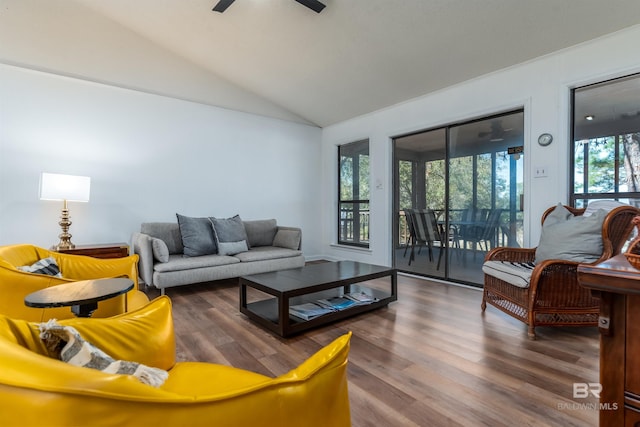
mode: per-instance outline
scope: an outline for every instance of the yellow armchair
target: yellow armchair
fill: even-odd
[[[94,426],[188,426],[245,427],[249,426],[272,427],[294,426],[315,427],[345,427],[351,425],[346,373],[350,333],[338,338],[312,356],[298,367],[281,376],[274,378],[227,366],[200,362],[175,362],[175,338],[169,297],[161,296],[138,310],[109,318],[78,318],[62,320],[61,324],[74,327],[84,338],[116,359],[134,361],[167,370],[170,376],[159,389],[143,384],[131,375],[108,374],[92,369],[73,366],[49,357],[39,337],[39,324],[0,316],[0,409],[3,416],[2,425],[8,427],[89,425]]]
[[[108,317],[125,312],[125,306],[129,311],[138,308],[149,302],[148,297],[138,289],[138,255],[123,258],[107,259],[100,259],[84,256],[59,253],[28,244],[15,245],[0,246],[0,314],[13,318],[41,322],[52,318],[63,319],[73,317],[70,307],[50,308],[45,309],[28,307],[24,304],[24,297],[31,293],[52,286],[75,281],[126,276],[135,282],[134,288],[124,295],[100,302],[93,317]],[[53,257],[60,268],[63,278],[21,271],[16,267],[30,265],[46,257]]]

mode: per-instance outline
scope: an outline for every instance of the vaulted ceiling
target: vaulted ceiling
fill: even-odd
[[[326,7],[319,15],[293,0],[236,0],[223,14],[211,11],[219,0],[0,0],[0,62],[171,96],[232,109],[311,124],[323,127],[395,104],[637,24],[640,13],[639,0],[326,0]]]

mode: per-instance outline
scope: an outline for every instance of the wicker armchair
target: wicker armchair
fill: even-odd
[[[533,269],[529,286],[524,289],[485,273],[483,297],[481,306],[483,314],[486,306],[490,304],[528,325],[528,337],[535,340],[535,326],[597,326],[599,310],[599,300],[591,295],[590,291],[578,285],[577,277],[577,262],[553,259],[538,262]],[[613,209],[607,214],[602,227],[603,251],[601,256],[594,264],[605,260],[620,253],[633,227],[632,220],[640,211],[636,208],[624,205]],[[520,248],[498,247],[488,253],[484,261],[506,261],[524,263],[534,262],[536,248]],[[573,215],[582,215],[586,209],[577,209],[565,206]],[[555,207],[550,207],[542,216],[542,223]]]

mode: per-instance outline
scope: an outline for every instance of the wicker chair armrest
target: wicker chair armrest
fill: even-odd
[[[552,305],[567,304],[570,300],[577,308],[594,304],[594,300],[589,290],[579,285],[577,277],[577,268],[580,263],[571,261],[553,259],[555,260],[546,260],[537,264],[533,271],[530,284],[530,299],[538,304]]]
[[[485,261],[501,261],[524,262],[533,262],[535,259],[535,248],[524,248],[502,247],[497,247],[489,252],[485,257]]]

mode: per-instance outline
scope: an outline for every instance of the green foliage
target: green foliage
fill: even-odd
[[[637,147],[640,139],[640,133],[616,136],[610,136],[575,142],[574,171],[574,193],[607,193],[619,191],[634,191],[638,186],[638,167],[640,163],[640,152]],[[616,182],[616,140],[619,144],[619,173],[618,182]]]
[[[369,156],[360,154],[354,157],[344,156],[340,156],[340,200],[352,200],[357,199],[364,200],[368,200],[370,196],[370,192],[369,181],[370,173]],[[358,161],[358,174],[357,181],[354,183],[354,161]]]
[[[399,206],[400,210],[408,209],[413,207],[413,185],[412,181],[413,171],[413,163],[409,161],[399,161]]]
[[[468,156],[452,158],[449,163],[449,208],[454,211],[472,207],[479,209],[502,208],[507,209],[510,205],[509,175],[511,166],[511,157],[504,152],[496,153],[496,176],[492,176],[492,155],[487,153],[476,155],[476,173],[474,177],[474,156]],[[425,206],[430,209],[441,210],[445,208],[446,182],[445,177],[445,160],[435,160],[425,162]],[[414,169],[418,169],[417,162],[399,161],[399,169],[400,209],[415,207],[414,196],[413,180]],[[516,194],[522,194],[522,181],[521,177],[517,180],[519,188]],[[495,187],[495,206],[492,206],[492,182]],[[474,181],[476,188],[476,203],[473,207]]]
[[[445,206],[445,160],[437,160],[435,161],[426,162],[425,174],[426,190],[426,207],[435,210],[444,210]]]

